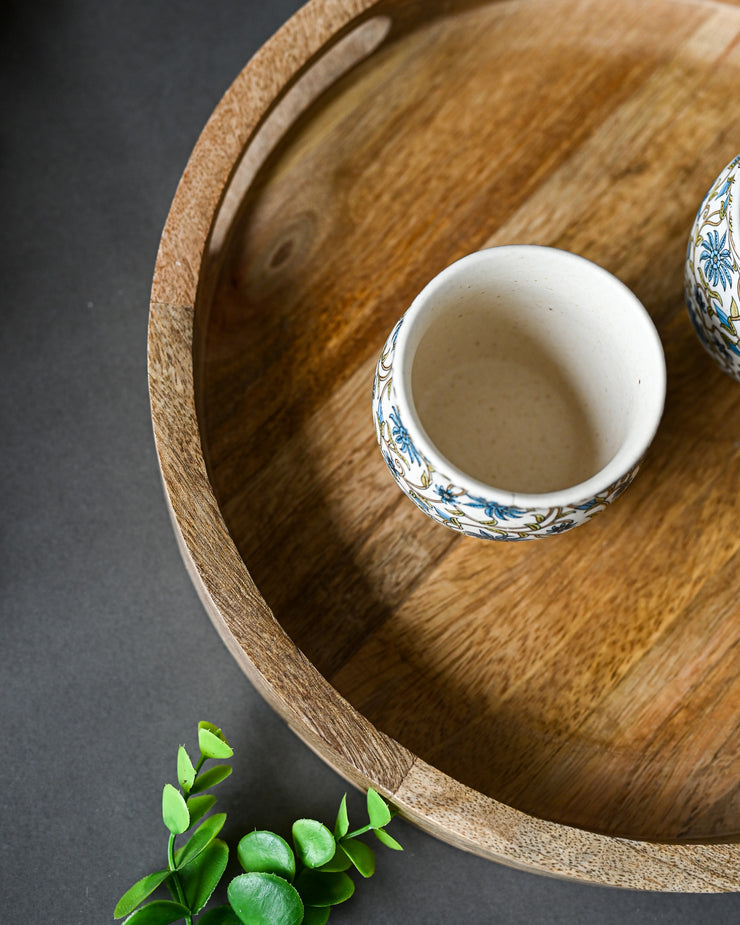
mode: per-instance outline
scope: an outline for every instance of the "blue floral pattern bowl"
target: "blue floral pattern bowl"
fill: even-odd
[[[618,498],[634,478],[660,421],[665,393],[665,364],[659,336],[643,306],[620,281],[590,261],[564,251],[531,245],[492,248],[469,255],[442,271],[422,292],[389,334],[376,367],[372,396],[375,432],[385,463],[399,487],[417,507],[436,522],[471,537],[504,541],[520,541],[560,534],[586,522]],[[584,390],[593,402],[600,430],[619,432],[610,444],[597,471],[583,481],[560,490],[526,491],[492,486],[451,461],[430,437],[413,396],[412,371],[435,324],[448,313],[451,338],[464,323],[473,291],[481,294],[486,307],[504,292],[509,300],[525,279],[531,283],[526,305],[517,305],[513,324],[519,337],[523,326],[539,334],[548,345],[559,340],[570,365],[588,369]],[[492,317],[497,339],[508,317],[501,313]],[[444,361],[431,365],[441,371]]]
[[[685,295],[689,315],[699,340],[723,371],[740,382],[740,251],[737,234],[740,217],[735,185],[740,167],[740,155],[731,161],[717,177],[701,204],[693,224],[688,242],[685,270]]]
[[[490,540],[511,541],[527,540],[563,533],[587,521],[604,509],[624,491],[638,472],[639,462],[606,489],[574,506],[558,506],[538,509],[518,507],[479,493],[456,483],[454,478],[437,469],[433,463],[417,449],[403,420],[394,395],[392,376],[396,341],[403,319],[400,320],[385,346],[377,367],[373,388],[373,407],[376,435],[385,463],[399,487],[420,509],[438,523],[469,536]]]

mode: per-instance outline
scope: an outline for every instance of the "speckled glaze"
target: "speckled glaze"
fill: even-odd
[[[446,268],[422,291],[388,337],[378,362],[373,387],[373,412],[376,435],[385,463],[399,487],[424,513],[442,525],[472,537],[499,541],[521,541],[564,533],[585,522],[607,508],[631,483],[659,424],[665,396],[665,367],[661,341],[644,307],[624,285],[600,267],[576,255],[546,247],[520,245],[492,248],[471,254]],[[472,288],[467,280],[474,279],[474,288],[489,285],[491,298],[497,298],[500,273],[508,278],[506,286],[537,273],[537,282],[546,294],[543,300],[535,295],[532,311],[518,312],[537,316],[524,322],[539,330],[549,323],[548,312],[561,315],[561,332],[553,331],[553,341],[570,327],[574,332],[592,327],[582,344],[574,334],[562,358],[571,364],[582,363],[594,391],[605,377],[612,392],[607,404],[595,406],[601,428],[609,429],[612,410],[623,416],[622,433],[599,471],[580,483],[540,494],[499,489],[465,473],[439,451],[420,422],[411,387],[411,369],[427,316],[437,313],[442,290],[449,299],[450,288],[459,283],[461,293]],[[603,373],[606,356],[614,358],[614,370]],[[596,342],[603,350],[595,355],[587,347]]]
[[[687,249],[685,276],[685,295],[690,318],[700,341],[722,370],[740,382],[740,250],[738,242],[738,197],[734,188],[740,167],[740,154],[726,166],[715,180],[702,202],[692,226]]]

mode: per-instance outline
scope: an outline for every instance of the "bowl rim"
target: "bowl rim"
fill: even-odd
[[[148,381],[153,432],[165,497],[182,557],[203,604],[226,645],[252,683],[295,732],[336,771],[362,790],[373,785],[409,820],[431,834],[462,849],[523,870],[599,884],[638,889],[692,892],[720,892],[740,890],[740,843],[665,843],[619,838],[533,817],[464,785],[430,765],[372,725],[334,689],[287,636],[262,597],[231,539],[209,480],[200,439],[194,389],[194,324],[199,282],[213,222],[241,154],[278,101],[323,51],[379,7],[385,16],[393,13],[389,0],[309,0],[247,63],[211,114],[182,173],[161,237],[152,281],[148,337]]]
[[[406,312],[397,335],[393,359],[394,371],[394,391],[401,419],[412,426],[415,446],[444,477],[470,494],[507,506],[532,511],[574,507],[593,500],[609,491],[638,465],[646,453],[659,427],[664,408],[666,391],[666,365],[661,339],[649,313],[633,292],[613,274],[594,262],[578,254],[559,248],[534,244],[511,244],[485,248],[468,254],[451,263],[431,279],[417,295]],[[546,272],[551,269],[576,278],[589,278],[600,281],[610,300],[610,310],[619,312],[625,323],[621,326],[626,338],[640,340],[646,360],[644,374],[649,385],[635,406],[637,419],[634,426],[608,461],[589,478],[563,489],[537,493],[508,490],[491,485],[466,473],[439,450],[429,436],[417,411],[412,392],[413,359],[429,315],[428,307],[438,290],[456,280],[469,269],[487,265],[510,267],[514,261],[524,264],[524,271]]]

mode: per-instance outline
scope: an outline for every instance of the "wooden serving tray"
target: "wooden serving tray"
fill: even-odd
[[[153,285],[150,331],[151,400],[162,473],[182,551],[215,624],[247,674],[295,730],[331,765],[359,786],[375,785],[409,818],[451,843],[512,865],[597,882],[648,889],[735,890],[740,882],[740,387],[716,368],[697,342],[683,305],[683,260],[692,217],[715,175],[740,149],[740,7],[727,3],[668,0],[435,0],[312,0],[249,63],[213,114],[186,169],[164,231]],[[461,537],[425,519],[394,486],[375,443],[370,410],[371,375],[384,338],[419,289],[454,258],[488,245],[527,242],[572,249],[609,269],[634,290],[656,321],[667,353],[668,399],[662,426],[634,486],[609,510],[573,533],[525,544],[486,543]]]

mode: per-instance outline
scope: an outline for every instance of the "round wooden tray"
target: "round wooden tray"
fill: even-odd
[[[662,0],[457,0],[312,0],[245,67],[208,122],[183,175],[162,238],[153,285],[150,321],[150,386],[154,427],[164,482],[185,561],[220,633],[254,684],[307,743],[351,782],[379,789],[410,819],[442,839],[490,858],[541,872],[635,888],[704,891],[740,889],[740,535],[740,389],[702,352],[682,304],[684,250],[694,212],[714,177],[740,148],[740,9],[727,3]],[[464,539],[426,519],[396,490],[375,443],[370,411],[371,374],[387,331],[428,279],[457,257],[488,244],[538,242],[569,249],[600,263],[633,288],[652,314],[665,344],[670,392],[661,429],[634,486],[608,512],[570,534],[524,545]]]

